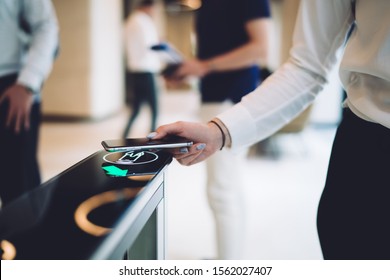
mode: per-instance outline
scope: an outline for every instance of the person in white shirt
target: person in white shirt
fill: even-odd
[[[0,196],[4,206],[5,205],[25,192],[39,185],[41,180],[37,158],[37,149],[40,120],[40,113],[41,89],[51,70],[54,59],[58,50],[58,23],[51,1],[47,0],[1,0],[0,5],[0,36],[1,40],[0,47],[0,143],[2,158],[0,162]]]
[[[153,19],[153,15],[156,4],[154,0],[141,0],[134,12],[133,11],[127,19],[125,25],[125,45],[127,68],[126,78],[127,82],[127,86],[130,90],[127,94],[127,103],[132,110],[131,115],[123,133],[123,138],[127,138],[130,132],[131,128],[139,113],[144,102],[150,107],[151,113],[151,130],[155,130],[158,114],[158,86],[156,82],[156,75],[161,69],[161,63],[157,53],[150,48],[154,45],[158,45],[159,41],[158,31]]]
[[[190,165],[203,161],[222,147],[237,149],[250,145],[271,135],[286,124],[311,104],[326,83],[329,72],[341,56],[339,73],[348,98],[344,102],[345,112],[336,134],[332,150],[325,187],[318,207],[317,226],[324,259],[390,259],[390,205],[389,201],[390,193],[389,167],[390,147],[390,0],[359,1],[345,0],[302,0],[295,29],[290,57],[281,67],[255,90],[244,98],[232,108],[220,114],[207,124],[180,122],[161,126],[148,137],[157,139],[173,133],[193,140],[195,144],[187,151],[173,151],[175,157],[181,164]],[[349,31],[354,24],[353,32],[346,38]]]

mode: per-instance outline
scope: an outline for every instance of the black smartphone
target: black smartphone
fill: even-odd
[[[156,51],[160,56],[162,60],[163,61],[168,64],[178,64],[182,62],[183,61],[183,57],[181,53],[174,47],[168,43],[162,43],[151,46],[151,50]]]
[[[153,50],[159,53],[161,57],[161,58],[166,64],[165,68],[163,69],[161,73],[164,77],[169,78],[172,76],[181,65],[183,60],[181,53],[178,50],[168,43],[159,43],[161,44],[154,45],[150,48]]]
[[[161,74],[165,77],[168,78],[172,77],[177,70],[181,65],[182,64],[169,64],[162,70]]]
[[[187,139],[181,137],[175,136],[171,136],[166,138],[157,140],[150,139],[145,137],[146,138],[129,138],[125,139],[105,140],[101,142],[102,145],[106,151],[111,152],[141,150],[161,149],[172,148],[187,147],[192,146],[193,142]]]

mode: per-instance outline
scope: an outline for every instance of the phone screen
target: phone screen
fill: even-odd
[[[193,142],[184,138],[180,137],[172,137],[164,139],[156,140],[151,140],[145,137],[146,138],[132,138],[124,139],[106,140],[101,142],[101,143],[105,150],[110,151],[108,152],[120,151],[143,150],[152,149],[175,148],[192,146]]]
[[[183,60],[182,55],[178,50],[168,43],[159,43],[161,44],[154,45],[150,48],[153,50],[157,52],[160,56],[162,60],[163,61],[168,64],[178,64],[182,63]]]

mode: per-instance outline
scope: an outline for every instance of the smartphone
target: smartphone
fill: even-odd
[[[142,150],[161,149],[172,148],[187,147],[192,146],[193,142],[187,139],[181,137],[176,136],[172,136],[163,139],[155,140],[147,138],[133,138],[110,140],[105,140],[101,142],[102,145],[106,151],[111,152],[125,151]]]
[[[168,64],[177,64],[182,63],[183,59],[183,55],[174,47],[168,43],[162,43],[151,46],[151,50],[156,51],[160,56],[163,61]]]
[[[172,76],[181,65],[183,60],[182,55],[178,50],[168,43],[159,43],[161,44],[154,45],[150,48],[153,50],[159,53],[161,58],[165,63],[166,65],[164,69],[163,69],[161,73],[164,77],[168,78]]]
[[[162,70],[161,75],[162,75],[167,78],[168,78],[172,77],[177,70],[181,65],[182,64],[169,64]]]

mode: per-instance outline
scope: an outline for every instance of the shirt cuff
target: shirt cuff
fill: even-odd
[[[236,149],[243,148],[252,144],[256,141],[256,127],[255,122],[250,114],[247,110],[242,104],[239,103],[230,109],[218,115],[217,117],[225,126],[228,130],[231,138],[231,149],[235,150]]]
[[[35,73],[35,72],[28,69],[23,69],[20,73],[18,77],[17,83],[25,86],[31,89],[35,93],[39,93],[41,89],[42,83],[42,77],[38,74]]]

